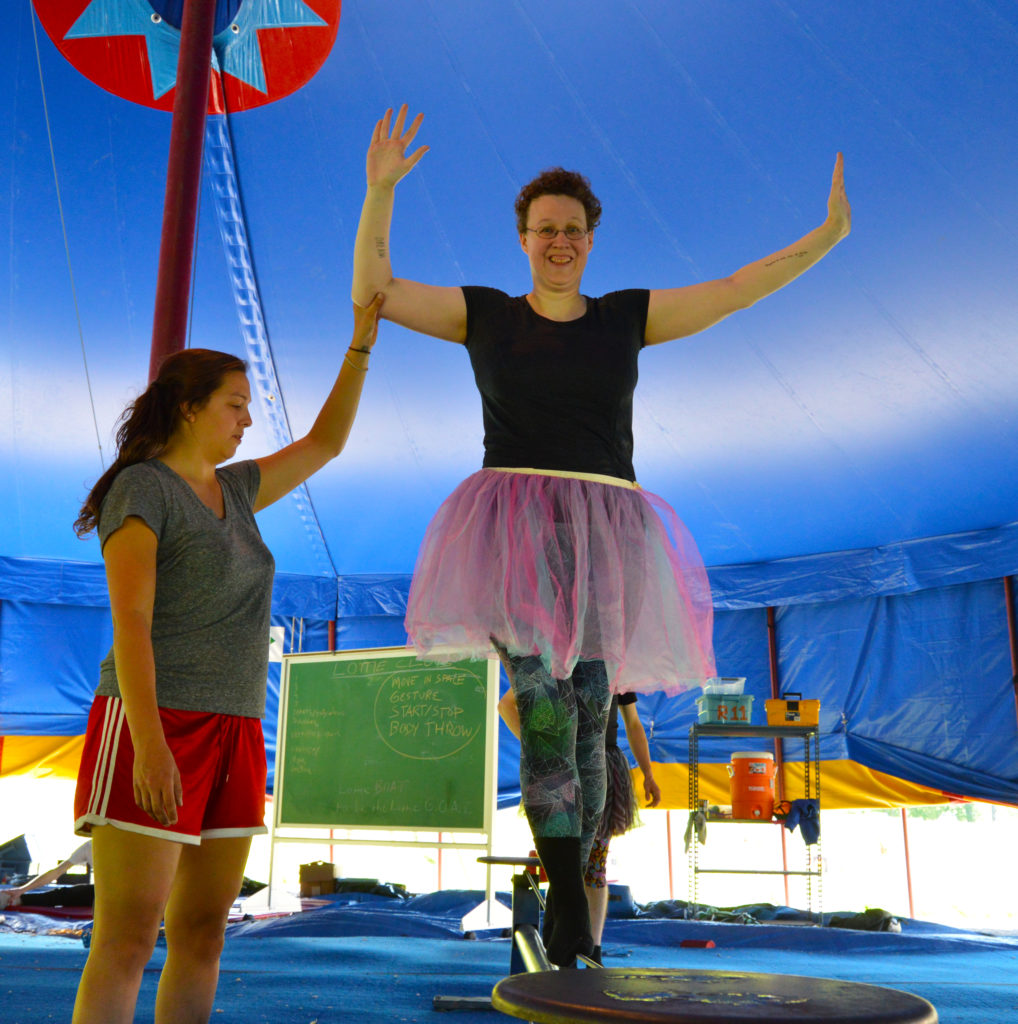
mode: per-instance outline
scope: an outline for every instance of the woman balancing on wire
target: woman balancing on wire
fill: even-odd
[[[75,524],[79,535],[98,529],[108,581],[113,620],[113,648],[104,661],[88,723],[75,800],[75,831],[92,838],[95,885],[94,931],[74,1010],[74,1024],[131,1022],[142,975],[164,920],[167,952],[156,999],[155,1022],[209,1020],[228,913],[240,890],[252,835],[264,832],[266,763],[261,723],[265,705],[273,558],[261,538],[253,514],[283,497],[343,450],[354,419],[377,330],[380,294],[354,310],[353,339],[331,391],[307,436],[264,458],[231,462],[251,421],[247,366],[235,356],[203,349],[185,350],[166,358],[155,381],[127,408],[117,436],[118,458],[92,489]]]
[[[507,663],[521,718],[521,784],[523,801],[550,884],[555,916],[548,940],[548,957],[561,966],[592,947],[582,874],[604,802],[604,726],[612,692],[679,691],[715,675],[711,644],[712,612],[707,578],[694,542],[667,503],[636,485],[632,459],[632,399],[641,349],[699,332],[789,283],[823,256],[850,231],[850,209],[844,193],[841,155],[836,160],[825,222],[795,243],[722,279],[669,289],[628,289],[592,299],[580,290],[602,208],[583,175],[558,168],[545,171],[521,190],[515,204],[518,240],[529,261],[533,287],[521,297],[484,287],[438,287],[394,277],[388,249],[394,187],[426,153],[425,145],[408,154],[423,117],[408,122],[406,105],[393,120],[391,109],[376,125],[367,154],[367,191],[355,246],[353,298],[362,303],[379,290],[386,294],[384,317],[419,332],[466,346],[483,403],[484,467],[459,485],[430,523],[418,557],[407,612],[408,637],[422,658],[483,657],[493,642]]]

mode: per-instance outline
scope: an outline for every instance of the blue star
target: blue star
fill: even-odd
[[[245,0],[230,26],[215,37],[214,45],[221,69],[264,93],[267,92],[263,65],[257,33],[257,29],[315,26],[326,26],[326,22],[316,14],[301,0]]]
[[[174,88],[178,61],[180,32],[160,17],[146,0],[92,0],[66,34],[67,39],[142,35],[145,39],[154,99],[158,99]],[[216,62],[221,69],[264,93],[266,89],[264,70],[257,34],[258,29],[327,25],[301,0],[244,0],[232,23],[214,38]]]
[[[180,33],[156,14],[145,0],[92,0],[66,34],[67,39],[140,35],[145,37],[154,98],[159,99],[175,85]]]

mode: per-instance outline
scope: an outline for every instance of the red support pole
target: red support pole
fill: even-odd
[[[165,357],[185,347],[195,228],[201,177],[201,162],[208,97],[216,0],[184,0],[161,240],[148,380],[154,380]]]
[[[904,855],[910,918],[915,919],[911,870],[910,857],[909,841],[907,821],[907,810],[903,805],[900,809],[902,825],[904,846]]]
[[[1013,590],[1013,577],[1008,576],[1003,578],[1004,590],[1006,619],[1008,628],[1009,645],[1012,671],[1012,683],[1015,694],[1016,708],[1016,714],[1018,714],[1018,628],[1016,628],[1016,621],[1015,602]]]
[[[673,862],[672,840],[671,813],[669,808],[666,813],[667,848],[669,888],[669,898],[674,900],[674,885]],[[697,841],[694,836],[692,841]]]
[[[766,610],[767,620],[771,697],[777,700],[780,696],[780,681],[775,608],[768,606]],[[777,798],[779,802],[785,800],[785,782],[784,773],[783,746],[780,738],[775,738],[774,743],[777,790]]]
[[[776,618],[774,607],[768,606],[766,610],[767,618],[769,664],[770,668],[771,695],[774,700],[780,698],[780,684]],[[783,744],[780,738],[775,738],[774,743],[777,790],[777,799],[782,802],[785,798],[785,790]],[[785,899],[786,905],[790,905],[790,895],[788,869],[788,857],[785,830],[782,826],[780,833]]]

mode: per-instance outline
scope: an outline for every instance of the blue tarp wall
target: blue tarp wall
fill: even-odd
[[[757,704],[757,722],[770,689],[767,609],[751,603],[754,594],[767,593],[775,610],[781,688],[821,699],[821,752],[825,760],[846,759],[923,786],[974,799],[1018,803],[1018,724],[1010,656],[1005,580],[1018,555],[1018,525],[1003,529],[902,544],[889,549],[792,559],[761,566],[729,566],[711,571],[716,610],[715,641],[719,673],[744,676]],[[112,639],[102,565],[0,558],[0,664],[4,665],[0,734],[75,735],[82,733],[98,666]],[[336,580],[280,575],[275,584],[273,624],[285,628],[285,650],[327,650],[330,618],[334,621],[337,649],[403,645],[403,617],[410,580],[408,575],[357,575]],[[684,762],[697,691],[671,698],[650,694],[638,703],[654,761]],[[518,800],[518,744],[500,724],[498,787],[502,805]],[[268,708],[264,725],[271,764],[275,749],[279,662],[270,665]],[[712,745],[704,759],[726,762],[736,743]]]

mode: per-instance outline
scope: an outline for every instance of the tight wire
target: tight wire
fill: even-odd
[[[89,370],[80,312],[73,270],[62,200],[44,80],[34,6],[29,2],[41,95],[55,185],[57,202],[73,303],[79,336],[79,340],[91,411],[101,466],[104,472],[106,467]]]

